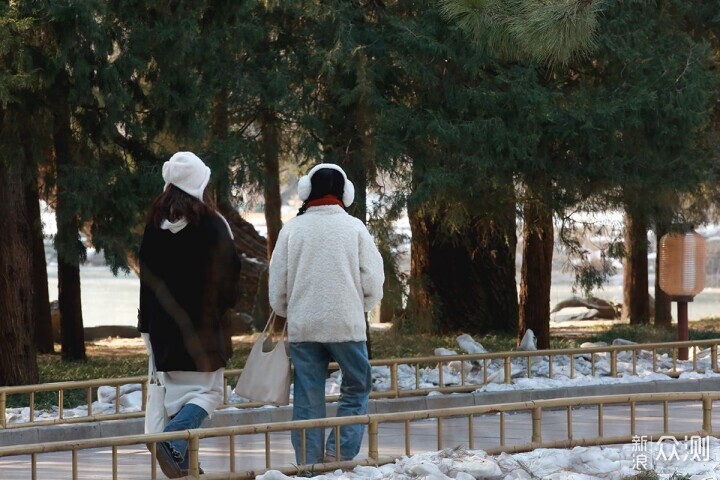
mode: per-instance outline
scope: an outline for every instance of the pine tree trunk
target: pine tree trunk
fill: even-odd
[[[643,214],[632,211],[626,207],[625,226],[625,251],[623,285],[624,299],[622,315],[623,320],[629,320],[630,324],[647,324],[649,319],[648,266],[647,256],[648,252],[647,241],[647,221]]]
[[[363,223],[367,223],[367,199],[368,177],[370,171],[374,171],[375,154],[374,149],[374,135],[372,126],[374,121],[374,115],[367,98],[361,96],[355,109],[355,126],[354,133],[350,138],[341,165],[349,179],[353,182],[355,189],[354,203],[347,209],[350,214],[360,219]],[[369,314],[366,314],[366,331],[368,355],[372,359],[372,339],[370,333]],[[356,75],[361,78],[366,74],[360,70],[367,68],[367,59],[362,56],[363,60]]]
[[[523,248],[523,254],[521,272],[520,303],[518,333],[518,346],[528,328],[532,329],[537,339],[537,345],[540,350],[550,348],[550,333],[549,329],[550,311],[550,292],[552,273],[553,238],[554,234],[552,220],[552,213],[545,204],[538,200],[529,197],[524,203]]]
[[[512,333],[517,331],[519,310],[516,277],[516,223],[515,200],[513,189],[511,185],[507,190],[504,203],[496,205],[498,210],[493,219],[489,223],[485,218],[470,222],[478,227],[470,231],[468,239],[485,239],[470,254],[469,261],[474,260],[477,256],[483,267],[482,275],[485,280],[485,289],[487,293],[486,308],[487,327],[482,331],[501,331]]]
[[[241,217],[237,210],[228,204],[220,204],[219,209],[230,225],[234,235],[234,242],[237,252],[242,255],[242,265],[240,276],[239,297],[235,309],[241,317],[242,327],[251,324],[263,328],[267,320],[269,307],[267,297],[267,264],[266,257],[267,251],[265,238],[258,234],[253,225]],[[233,331],[240,331],[239,327]],[[260,299],[264,299],[264,304]]]
[[[33,280],[33,245],[25,201],[22,173],[17,160],[12,163],[6,158],[0,160],[0,223],[3,227],[2,241],[0,241],[0,331],[0,385],[8,386],[37,383],[39,381],[35,349],[32,334],[34,285]]]
[[[265,215],[267,231],[267,259],[270,260],[280,231],[282,227],[279,170],[280,140],[281,135],[279,121],[275,113],[267,110],[263,115],[261,129],[263,150],[264,184]]]
[[[227,139],[229,131],[229,126],[228,97],[227,90],[221,89],[215,96],[213,100],[212,111],[212,121],[211,125],[212,139],[221,142]],[[216,204],[219,211],[235,211],[231,203],[231,193],[232,189],[231,180],[232,176],[230,170],[227,166],[231,161],[227,158],[218,164],[225,170],[213,176],[213,183],[215,188],[216,200]],[[233,308],[222,317],[220,323],[224,336],[224,347],[226,352],[231,355],[233,351],[232,340],[232,336],[240,330],[233,320],[237,315]]]
[[[72,132],[70,125],[70,110],[61,98],[54,116],[55,124],[54,139],[55,157],[57,172],[57,200],[56,205],[57,233],[55,242],[58,253],[58,282],[59,294],[58,299],[61,323],[62,356],[64,360],[82,360],[86,359],[85,350],[81,302],[81,292],[79,262],[80,258],[79,222],[76,211],[69,197],[75,192],[68,192],[65,187],[73,162]]]
[[[34,291],[33,300],[33,335],[36,348],[39,353],[54,353],[54,347],[48,285],[47,267],[43,237],[37,181],[35,179],[35,171],[25,185],[25,199],[28,217],[31,229],[33,256],[32,254]],[[26,166],[35,164],[26,155]]]
[[[654,322],[654,326],[670,329],[672,321],[672,308],[671,297],[664,292],[660,287],[659,283],[660,253],[660,241],[663,235],[669,232],[665,222],[657,222],[656,227],[656,248],[655,271],[655,281],[654,290],[655,294]]]
[[[409,286],[410,288],[407,308],[406,327],[415,331],[424,332],[432,332],[435,324],[435,312],[433,306],[429,274],[430,262],[430,235],[427,229],[427,221],[418,210],[409,207],[408,214],[411,231],[411,266]]]
[[[515,279],[515,234],[514,209],[509,210],[489,223],[486,218],[469,221],[463,229],[452,236],[439,235],[439,225],[434,221],[414,212],[409,215],[413,236],[411,258],[411,297],[409,303],[409,318],[415,330],[437,333],[462,331],[472,334],[481,334],[493,331],[516,332],[518,313],[517,293]]]
[[[228,95],[226,90],[222,89],[213,98],[211,129],[212,135],[211,139],[221,142],[227,139],[229,131]],[[227,169],[223,172],[217,172],[212,175],[212,182],[216,195],[216,203],[219,209],[223,206],[232,208],[230,204],[230,200],[232,195],[231,173],[228,167],[224,167]],[[225,159],[220,165],[225,165],[230,163],[230,159]]]
[[[355,196],[353,204],[348,208],[348,212],[352,215],[358,218],[365,223],[367,222],[366,196],[367,180],[367,169],[361,155],[352,153],[345,157],[341,164],[341,166],[354,185],[355,189]]]
[[[382,243],[378,246],[384,261],[384,272],[385,276],[384,293],[380,306],[380,314],[379,323],[392,323],[402,308],[402,303],[403,287],[398,277],[398,273],[394,267],[393,254],[387,243]]]
[[[341,163],[343,168],[355,187],[355,197],[354,202],[349,209],[350,214],[367,223],[367,190],[369,181],[375,181],[371,176],[375,170],[375,134],[374,130],[375,114],[366,96],[361,96],[354,110],[355,124]],[[357,78],[362,79],[367,76],[367,58],[363,56],[358,67]]]

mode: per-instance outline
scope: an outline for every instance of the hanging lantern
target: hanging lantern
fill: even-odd
[[[659,280],[660,288],[667,294],[673,297],[693,297],[702,291],[705,286],[705,273],[706,243],[704,237],[695,232],[683,233],[672,233],[664,235],[661,239],[658,253],[660,257],[659,272]]]

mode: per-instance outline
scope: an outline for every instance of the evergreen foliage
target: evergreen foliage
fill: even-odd
[[[652,228],[684,228],[702,221],[716,203],[717,93],[716,71],[720,10],[718,1],[444,0],[440,2],[203,0],[199,2],[101,1],[15,1],[0,7],[0,102],[3,115],[0,162],[23,164],[21,182],[39,183],[41,195],[57,208],[59,228],[55,246],[69,266],[76,268],[86,253],[80,234],[105,254],[114,272],[132,267],[147,204],[161,189],[160,167],[173,150],[192,149],[211,165],[217,202],[229,212],[244,200],[239,192],[264,192],[268,211],[281,175],[293,174],[319,162],[341,163],[359,188],[351,213],[368,222],[387,261],[389,314],[409,330],[482,332],[515,329],[518,319],[515,254],[517,217],[525,221],[524,240],[553,233],[547,218],[568,219],[575,210],[627,209]],[[568,220],[559,229],[570,250],[579,257],[578,281],[587,290],[603,282],[606,272],[593,270]],[[405,210],[410,217],[413,251],[411,278],[400,278],[394,254],[403,240],[390,229]],[[366,202],[365,192],[377,194],[376,204]]]
[[[508,59],[534,59],[549,64],[566,64],[572,60],[590,52],[594,47],[599,15],[602,9],[602,2],[595,0],[552,0],[548,1],[528,0],[441,0],[443,15],[468,33],[481,48],[495,56]]]

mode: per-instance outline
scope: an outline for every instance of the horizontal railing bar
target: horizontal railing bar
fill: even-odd
[[[657,349],[669,349],[681,347],[720,345],[720,339],[708,339],[691,341],[656,343],[647,343],[628,345],[615,345],[581,348],[536,350],[524,351],[512,351],[489,353],[448,355],[439,355],[420,357],[403,357],[391,359],[392,363],[435,363],[462,360],[503,359],[508,357],[513,358],[533,356],[563,356],[589,353],[602,353],[616,351],[646,350]],[[370,360],[371,366],[382,366],[387,364],[388,360],[382,359]]]
[[[371,366],[384,366],[396,364],[437,363],[445,363],[462,360],[468,361],[488,359],[489,360],[496,359],[544,356],[562,356],[620,351],[665,349],[694,346],[707,346],[720,345],[720,339],[637,344],[633,345],[612,345],[601,347],[596,347],[565,349],[555,349],[524,351],[512,351],[476,354],[438,355],[418,357],[404,357],[388,359],[378,359],[370,360]],[[0,387],[0,393],[4,392],[9,395],[36,392],[58,391],[60,389],[79,389],[93,387],[122,385],[147,382],[147,376],[134,376],[132,377],[110,378],[76,381],[46,383],[20,386]],[[242,369],[229,369],[225,371],[225,377],[237,377],[242,373]],[[336,363],[331,363],[330,368],[340,368]]]
[[[366,415],[346,417],[334,417],[321,419],[209,428],[152,434],[143,434],[115,437],[111,437],[6,447],[0,447],[0,457],[72,450],[132,445],[182,439],[186,440],[192,437],[202,438],[222,437],[312,428],[326,428],[344,425],[394,422],[475,415],[504,412],[530,410],[537,407],[545,409],[571,406],[575,407],[595,405],[601,403],[605,405],[614,404],[667,401],[672,402],[712,400],[720,400],[720,392],[675,392],[669,393],[629,394],[592,397],[580,397],[549,399],[490,405],[481,405],[417,411]]]
[[[68,417],[46,420],[35,420],[31,422],[17,423],[7,423],[6,430],[25,428],[38,426],[46,426],[72,424],[93,422],[100,421],[121,420],[137,418],[143,418],[145,415],[144,411],[137,411],[135,412],[116,413],[104,414],[96,414],[89,416]]]
[[[112,386],[146,382],[148,376],[134,376],[132,377],[127,377],[105,378],[88,380],[59,382],[46,383],[17,386],[10,386],[0,387],[0,393],[5,393],[9,395],[14,395],[35,392],[47,392],[51,391],[55,392],[59,390],[85,389],[89,387]]]
[[[587,437],[569,440],[568,439],[558,440],[544,441],[539,444],[527,443],[503,447],[494,447],[483,450],[489,455],[496,455],[502,453],[517,453],[526,452],[538,448],[540,444],[542,448],[554,448],[563,449],[572,448],[578,446],[593,446],[631,443],[636,436],[630,435],[619,435],[617,436]],[[704,436],[709,435],[716,436],[718,432],[707,433],[701,430],[700,431],[684,432],[675,432],[671,435],[677,438],[696,436]],[[658,437],[668,434],[661,432],[656,432]],[[646,436],[651,436],[654,434],[647,434]]]
[[[717,352],[720,339],[706,339],[678,342],[652,343],[625,345],[613,345],[584,348],[539,350],[531,351],[512,351],[477,354],[439,355],[420,357],[405,357],[389,359],[376,359],[369,362],[374,366],[387,366],[393,368],[400,364],[409,364],[413,365],[461,362],[478,361],[486,365],[493,360],[504,360],[506,369],[509,361],[514,358],[555,357],[569,356],[572,361],[576,355],[590,355],[594,357],[599,353],[608,353],[617,361],[616,351],[634,352],[646,350],[655,352],[659,349],[675,349],[683,347],[701,348],[709,346],[712,352]],[[76,389],[78,390],[104,386],[114,387],[117,392],[119,386],[136,383],[141,385],[144,392],[147,381],[146,375],[132,377],[110,378],[76,381],[60,382],[8,387],[0,387],[0,398],[6,398],[10,395],[29,394],[33,395],[40,392],[57,392]],[[5,429],[17,429],[32,426],[71,424],[107,420],[138,418],[143,416],[142,410],[138,412],[126,412],[104,415],[91,415],[37,421],[5,422],[5,412],[0,412],[0,420]],[[484,382],[423,388],[398,389],[396,382],[391,390],[370,392],[370,399],[395,398],[424,395],[434,392],[448,393],[471,392],[480,387]],[[262,402],[224,403],[220,408],[234,407],[243,409],[264,406]],[[237,377],[242,373],[242,369],[230,369],[225,371],[225,379]],[[661,372],[671,377],[679,377],[682,372],[677,370]],[[704,368],[698,369],[696,359],[693,363],[693,371],[703,373],[709,369]],[[717,359],[711,358],[711,371],[717,371]],[[325,400],[331,402],[338,399],[339,395],[328,395]],[[331,363],[330,368],[339,368],[336,363]],[[612,360],[611,368],[617,368]],[[486,370],[483,374],[483,379],[487,378]]]

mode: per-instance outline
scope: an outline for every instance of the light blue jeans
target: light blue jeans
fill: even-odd
[[[369,363],[366,342],[355,342],[324,343],[308,342],[290,343],[290,353],[294,368],[293,420],[317,419],[326,417],[325,389],[328,366],[332,359],[338,363],[342,372],[342,378],[337,416],[363,415],[367,413],[369,395],[371,388],[371,368]],[[325,429],[306,429],[306,464],[321,463],[325,455],[337,457],[337,460],[351,460],[359,453],[364,433],[365,425],[359,424],[340,427],[340,456],[335,453],[335,429],[332,429],[325,444]],[[291,437],[298,464],[302,464],[302,430],[292,430]]]
[[[208,417],[208,413],[201,407],[192,403],[187,403],[181,409],[168,423],[163,432],[169,432],[186,430],[199,428],[203,421]],[[186,440],[174,440],[167,442],[170,446],[174,456],[181,465],[187,464],[186,453],[187,453],[188,443]]]

